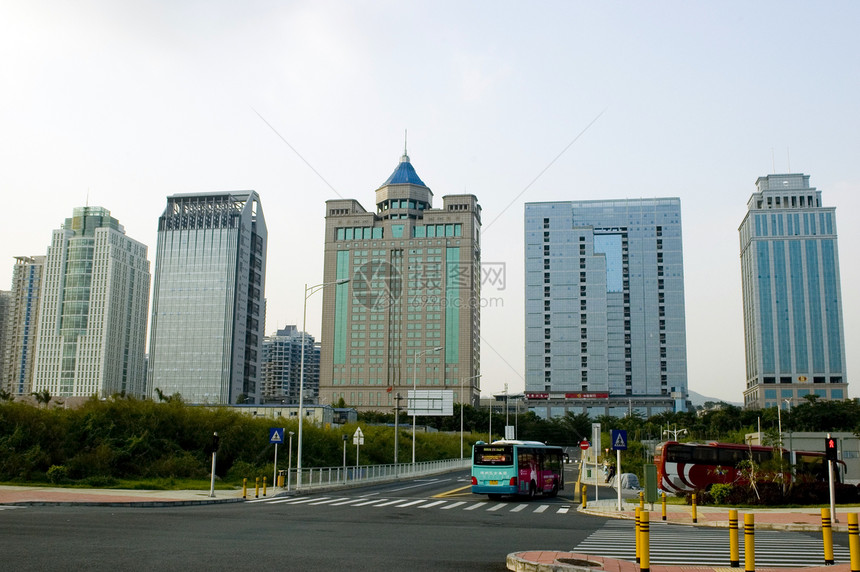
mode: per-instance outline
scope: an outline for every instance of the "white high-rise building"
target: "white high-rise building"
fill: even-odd
[[[46,390],[53,396],[105,397],[118,393],[136,396],[145,396],[144,363],[150,277],[146,246],[126,236],[123,226],[103,207],[83,207],[75,209],[62,228],[54,231],[44,264],[32,389],[35,393]]]
[[[13,268],[11,298],[3,348],[4,355],[1,387],[15,396],[29,395],[31,391],[40,295],[45,256],[25,257],[16,257],[16,263]]]

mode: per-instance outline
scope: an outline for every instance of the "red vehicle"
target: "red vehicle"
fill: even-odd
[[[657,469],[659,487],[668,492],[693,492],[697,490],[708,490],[712,484],[728,484],[743,481],[738,465],[741,461],[751,459],[758,465],[774,459],[775,449],[771,447],[712,442],[707,444],[681,443],[670,441],[657,446],[654,459]],[[806,474],[827,480],[824,452],[794,451],[790,452],[783,449],[782,456],[786,467],[792,467],[788,474]],[[837,460],[836,480],[839,481],[845,469],[845,463]]]

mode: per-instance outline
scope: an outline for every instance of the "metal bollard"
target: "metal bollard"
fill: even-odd
[[[242,495],[243,499],[247,499],[247,478],[243,478],[243,482]]]
[[[259,498],[260,480],[258,476],[255,481],[255,498]]]
[[[749,513],[744,515],[745,554],[745,572],[755,572],[755,563],[754,514]]]
[[[832,531],[830,508],[821,508],[822,533],[823,539],[824,561],[825,565],[834,565],[834,557]]]
[[[848,520],[849,547],[850,551],[850,566],[851,572],[860,572],[860,529],[858,529],[858,513],[848,513]]]
[[[738,523],[738,514],[736,509],[730,509],[729,514],[730,551],[730,566],[733,568],[739,568],[739,546]]]
[[[694,492],[692,495],[692,504],[691,511],[692,521],[693,523],[697,523],[697,514],[696,495]]]
[[[640,572],[650,572],[650,516],[648,511],[642,511],[640,517],[640,551]]]
[[[265,475],[263,478],[263,495],[265,498],[266,494],[267,487],[266,485],[267,481]]]
[[[662,508],[662,520],[665,521],[667,520],[667,497],[665,492],[663,492],[661,496]]]
[[[582,509],[586,509],[587,507],[587,486],[583,484],[581,488],[581,505]]]
[[[635,552],[636,562],[639,563],[640,561],[641,545],[641,517],[642,511],[639,507],[635,507]]]

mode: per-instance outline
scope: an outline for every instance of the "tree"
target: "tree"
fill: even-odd
[[[10,392],[4,389],[0,388],[0,401],[4,401],[8,402],[13,400],[14,399],[14,395]]]
[[[37,392],[32,392],[32,394],[36,400],[39,404],[43,404],[47,407],[52,397],[49,390],[45,389],[45,390]]]

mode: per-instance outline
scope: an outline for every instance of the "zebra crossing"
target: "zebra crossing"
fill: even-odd
[[[0,511],[5,510],[11,510],[25,508],[27,508],[23,506],[13,505],[0,505]]]
[[[650,522],[650,564],[729,566],[729,529],[686,526]],[[822,539],[794,532],[763,530],[756,530],[755,535],[755,564],[762,567],[822,566],[824,562]],[[636,561],[634,531],[635,523],[631,521],[610,520],[574,548],[574,552],[597,555],[631,561]],[[847,547],[834,545],[835,563],[850,563],[850,554]],[[739,556],[742,567],[744,560],[744,534],[742,529],[739,534]]]
[[[537,505],[533,503],[492,502],[482,501],[477,502],[433,499],[429,499],[350,497],[314,497],[277,497],[248,500],[247,504],[285,505],[290,506],[301,505],[312,506],[392,508],[413,508],[421,510],[431,509],[446,510],[479,511],[491,512],[567,514],[571,509],[571,505],[563,504],[543,504]]]

